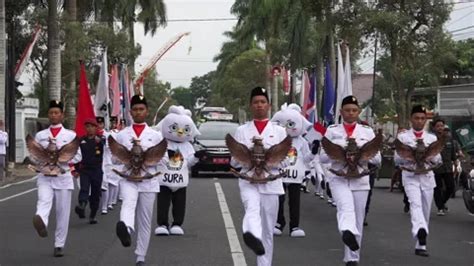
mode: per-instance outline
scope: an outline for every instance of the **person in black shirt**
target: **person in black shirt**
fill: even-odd
[[[455,149],[454,141],[449,133],[449,128],[445,133],[446,129],[444,120],[438,118],[434,121],[433,125],[433,129],[436,134],[438,138],[443,134],[448,133],[447,141],[441,153],[442,161],[442,165],[434,170],[435,177],[436,183],[436,187],[434,190],[434,195],[435,203],[438,209],[437,216],[443,216],[447,214],[448,210],[446,203],[453,193],[455,187],[453,169],[453,164],[457,157],[457,152]]]
[[[80,190],[78,198],[78,204],[75,209],[76,214],[82,219],[85,218],[85,209],[87,205],[89,201],[90,209],[89,220],[90,224],[97,224],[96,215],[99,207],[101,194],[101,187],[103,175],[102,165],[103,155],[103,151],[105,142],[104,138],[97,136],[98,125],[96,119],[87,119],[85,123],[87,135],[81,139],[80,146],[82,154],[82,161],[75,166],[76,170],[80,176]]]

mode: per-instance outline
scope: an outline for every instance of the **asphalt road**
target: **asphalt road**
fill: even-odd
[[[35,181],[0,188],[0,265],[135,265],[134,249],[122,247],[114,232],[115,224],[118,220],[119,207],[107,215],[99,217],[99,225],[89,225],[86,220],[79,220],[75,214],[71,214],[70,227],[64,257],[55,259],[52,255],[53,250],[54,210],[50,219],[49,231],[50,235],[47,239],[38,238],[30,221],[34,213],[37,196]],[[243,212],[236,179],[196,178],[192,179],[188,191],[187,210],[184,227],[185,235],[181,237],[152,237],[147,258],[147,265],[234,265],[233,259],[242,255],[238,250],[240,245],[243,252],[243,261],[248,265],[256,265],[256,256],[243,244],[241,226]],[[414,242],[411,238],[409,216],[402,211],[402,194],[398,192],[391,192],[379,182],[375,189],[371,208],[368,218],[369,226],[365,227],[360,265],[474,265],[474,217],[467,214],[460,198],[452,199],[448,204],[451,213],[444,217],[436,216],[434,208],[432,212],[428,245],[431,257],[427,258],[414,256]],[[282,237],[275,238],[274,265],[342,265],[343,246],[337,231],[335,208],[311,194],[302,194],[301,219],[301,226],[306,232],[306,238],[289,238],[287,230]],[[230,214],[231,219],[224,220],[215,183],[219,183],[226,200],[224,204],[230,210],[223,209],[226,216]],[[233,232],[232,222],[239,240],[232,242],[232,254],[228,238]],[[76,203],[77,189],[73,197],[72,206]]]

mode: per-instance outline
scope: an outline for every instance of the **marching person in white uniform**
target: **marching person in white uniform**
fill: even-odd
[[[5,132],[4,124],[3,120],[0,120],[0,181],[1,179],[2,181],[5,176],[6,170],[6,147],[8,147],[8,134],[9,133]]]
[[[342,235],[342,240],[345,244],[344,249],[344,257],[343,261],[348,265],[358,265],[360,258],[360,252],[363,230],[363,224],[365,213],[365,208],[369,190],[370,190],[369,175],[366,175],[359,178],[349,178],[332,174],[328,179],[331,189],[332,196],[337,206],[337,218],[339,231]],[[341,113],[343,120],[343,124],[338,124],[329,126],[325,134],[326,138],[333,143],[343,147],[347,147],[347,139],[354,138],[358,147],[360,147],[375,137],[373,130],[369,127],[357,123],[360,110],[357,99],[352,96],[348,96],[343,99],[341,106]],[[345,169],[344,165],[329,158],[324,149],[321,149],[320,159],[321,163],[331,163],[330,169],[337,170]],[[379,151],[376,156],[371,159],[369,162],[380,166],[381,160],[381,156]]]
[[[410,214],[412,226],[412,237],[416,240],[415,249],[415,254],[419,256],[428,257],[429,255],[426,247],[429,230],[429,221],[434,189],[436,185],[433,171],[429,171],[421,174],[416,174],[412,171],[402,170],[402,181],[410,206]],[[397,137],[399,141],[411,147],[415,147],[417,140],[422,139],[426,147],[437,140],[436,136],[424,130],[425,124],[427,120],[426,114],[426,110],[422,105],[417,105],[412,108],[410,120],[412,127],[411,129],[399,133]],[[398,153],[395,153],[395,163],[403,168],[409,169],[414,167],[414,163],[401,158]],[[442,163],[441,155],[437,154],[432,160],[433,165]]]
[[[40,237],[47,237],[48,234],[47,227],[49,223],[49,216],[53,204],[53,200],[55,201],[56,215],[56,223],[54,247],[54,257],[62,257],[64,254],[64,248],[68,232],[70,214],[72,190],[74,189],[73,179],[69,165],[77,163],[83,159],[79,150],[69,164],[60,165],[66,172],[57,176],[46,176],[41,173],[37,175],[38,197],[36,213],[33,219],[33,225]],[[45,148],[49,145],[51,139],[55,140],[58,149],[65,145],[74,141],[76,137],[76,133],[63,127],[62,122],[64,118],[63,105],[60,101],[51,101],[49,105],[48,116],[50,127],[37,133],[35,137],[35,141]]]
[[[182,106],[177,106],[171,105],[167,114],[160,123],[160,130],[163,136],[167,141],[168,150],[160,166],[160,170],[163,174],[160,178],[160,193],[158,194],[157,213],[157,222],[158,226],[155,230],[155,235],[183,235],[184,231],[182,225],[184,221],[186,206],[186,193],[190,175],[190,168],[199,160],[199,156],[204,156],[203,152],[195,153],[194,149],[191,143],[195,136],[200,134],[191,118],[191,112]],[[170,207],[172,207],[172,213],[173,221],[170,227],[168,220]]]
[[[160,189],[158,177],[155,176],[149,179],[144,179],[140,182],[130,181],[124,178],[120,182],[120,192],[123,200],[121,205],[120,220],[117,224],[116,228],[116,232],[123,246],[127,247],[131,245],[131,233],[137,232],[137,243],[135,251],[137,265],[144,265],[151,234],[151,221],[153,214],[153,209],[156,196]],[[139,140],[142,148],[145,151],[151,147],[157,145],[163,138],[161,134],[147,125],[145,120],[149,112],[148,106],[146,100],[143,96],[136,95],[131,98],[131,115],[134,123],[120,131],[117,135],[116,141],[131,150],[134,140]],[[152,175],[158,172],[156,165],[151,167],[146,167],[146,171]],[[115,163],[114,153],[111,158]]]
[[[112,159],[112,155],[108,144],[107,137],[112,136],[115,140],[119,131],[117,128],[117,117],[110,117],[111,127],[111,131],[105,131],[104,135],[106,142],[104,149],[103,162],[103,168],[104,176],[102,188],[102,193],[101,214],[106,215],[108,211],[112,210],[117,201],[119,189],[119,182],[121,178],[116,173],[112,171],[113,166]]]
[[[292,146],[287,156],[287,161],[289,165],[285,168],[280,169],[280,172],[284,174],[282,178],[284,188],[288,196],[290,220],[289,225],[290,237],[305,237],[305,231],[299,227],[300,211],[300,188],[306,173],[310,168],[309,164],[314,159],[314,155],[317,153],[317,146],[313,153],[309,148],[308,141],[301,136],[313,125],[301,114],[301,108],[295,104],[288,105],[285,103],[279,112],[275,113],[271,121],[285,128],[288,135],[292,137]],[[279,205],[277,223],[274,229],[274,235],[281,236],[286,223],[284,213],[285,194],[279,197]]]
[[[279,177],[278,179],[262,184],[251,183],[247,180],[239,179],[239,185],[241,198],[245,209],[245,215],[243,219],[243,237],[245,244],[257,254],[257,265],[262,266],[272,264],[273,248],[273,229],[276,223],[279,201],[278,196],[284,194],[282,181]],[[267,91],[260,87],[256,87],[251,91],[250,108],[254,120],[240,126],[236,131],[234,139],[250,148],[253,146],[253,140],[255,136],[263,139],[264,148],[268,149],[272,146],[278,144],[284,140],[287,134],[285,128],[272,124],[268,119],[268,112],[270,108]],[[241,168],[239,163],[232,158],[231,163],[232,167],[237,168]],[[279,173],[278,167],[271,168],[271,174],[278,175]],[[241,169],[241,173],[247,173],[249,169],[243,168]]]

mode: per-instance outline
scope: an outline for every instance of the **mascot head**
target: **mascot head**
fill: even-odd
[[[192,120],[190,111],[186,109],[182,106],[177,106],[173,105],[168,108],[168,113],[163,119],[160,123],[160,130],[164,138],[172,141],[179,142],[185,142],[192,141],[196,135],[200,135],[200,133]]]
[[[296,137],[301,135],[307,131],[312,125],[301,113],[301,108],[297,104],[293,104],[287,105],[286,103],[281,106],[281,110],[275,113],[271,121],[285,128],[288,135],[292,137]]]

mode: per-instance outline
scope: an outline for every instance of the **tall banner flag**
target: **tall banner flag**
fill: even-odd
[[[129,87],[130,82],[128,74],[128,69],[126,65],[124,64],[123,63],[121,68],[120,75],[120,85],[121,105],[122,117],[125,121],[125,125],[123,126],[127,126],[132,124],[132,120],[130,112],[130,99],[131,99]]]
[[[30,57],[35,44],[37,41],[40,35],[41,31],[41,27],[40,25],[36,25],[32,38],[32,39],[23,52],[20,58],[15,67],[14,73],[15,77],[15,81],[17,81],[20,79],[21,75],[26,67]]]
[[[112,67],[111,71],[110,86],[110,98],[112,102],[112,110],[111,115],[116,117],[121,120],[121,109],[119,81],[119,71],[118,66],[119,65],[115,64]]]
[[[323,115],[325,124],[328,125],[332,124],[334,121],[335,109],[334,111],[335,105],[335,92],[332,80],[331,72],[330,67],[328,62],[326,63],[325,80],[324,90],[323,109]]]
[[[100,69],[99,77],[97,85],[97,88],[94,101],[94,107],[96,116],[104,117],[105,123],[105,128],[109,128],[110,119],[109,114],[109,106],[110,102],[109,95],[109,80],[108,71],[107,56],[107,52],[105,49],[103,56]]]
[[[339,42],[337,45],[337,82],[336,99],[335,114],[334,121],[337,125],[339,123],[340,111],[342,100],[344,97],[344,91],[345,77],[343,65],[343,60],[341,51]]]
[[[346,45],[346,55],[345,64],[344,68],[345,68],[344,84],[343,97],[350,96],[348,95],[353,95],[352,86],[351,69],[350,56],[350,52],[349,47],[350,46]]]
[[[89,91],[89,85],[87,79],[85,67],[83,61],[80,64],[80,74],[79,89],[77,107],[77,112],[75,128],[76,135],[79,137],[85,136],[87,134],[84,123],[88,119],[95,119],[95,115],[91,97]]]
[[[311,84],[307,70],[304,70],[302,76],[302,81],[300,95],[300,106],[302,106],[302,113],[306,118],[307,116],[306,112],[308,103],[310,101],[309,96],[310,90],[311,88]]]

